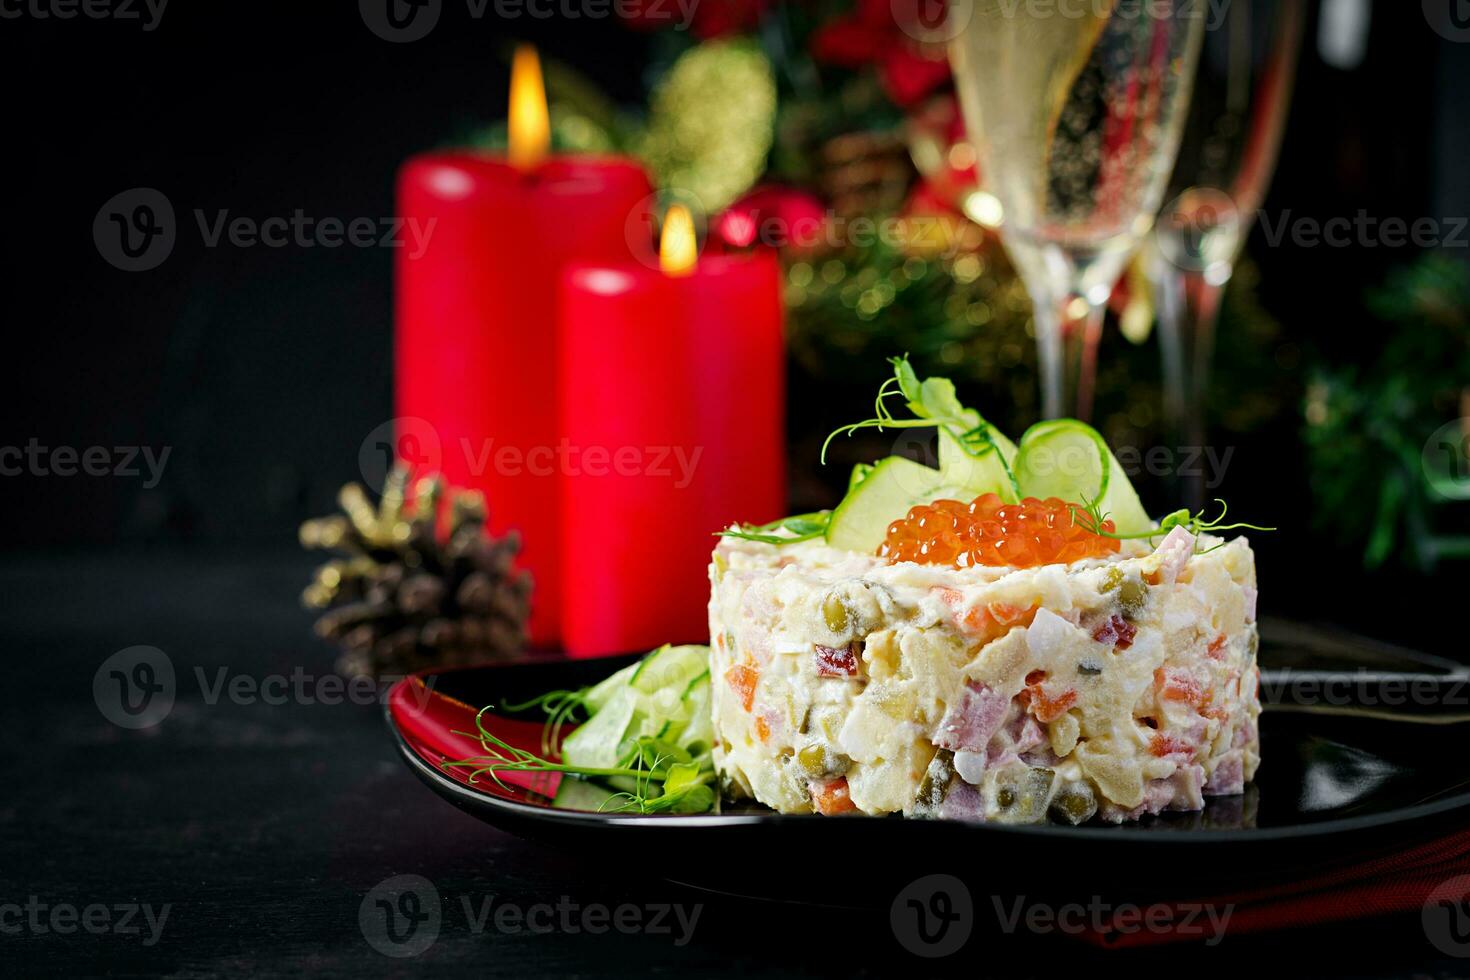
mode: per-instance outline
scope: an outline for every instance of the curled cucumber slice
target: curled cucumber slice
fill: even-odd
[[[1072,418],[1040,422],[1027,430],[1020,442],[1014,468],[1017,484],[1022,496],[1043,499],[1053,497],[1080,504],[1100,500],[1102,510],[1115,524],[1117,533],[1128,534],[1151,530],[1154,526],[1121,466],[1101,435],[1091,427]]]

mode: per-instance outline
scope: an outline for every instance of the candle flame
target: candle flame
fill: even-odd
[[[509,103],[508,134],[508,156],[512,165],[524,171],[535,167],[549,154],[551,140],[549,115],[540,61],[534,47],[523,43],[516,48],[512,62]]]
[[[682,276],[690,274],[694,269],[698,253],[697,240],[692,216],[688,208],[676,203],[667,210],[661,231],[659,255],[660,266],[663,272],[671,276]]]

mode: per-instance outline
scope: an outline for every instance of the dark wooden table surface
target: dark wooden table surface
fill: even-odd
[[[1000,934],[988,901],[976,895],[976,931],[960,952],[941,959],[918,959],[895,938],[885,911],[867,913],[803,904],[824,897],[822,863],[852,856],[813,854],[808,865],[787,870],[792,904],[761,903],[691,890],[659,879],[657,870],[683,860],[718,860],[718,855],[617,854],[595,859],[522,842],[455,810],[430,793],[397,761],[377,703],[335,703],[330,652],[313,639],[295,598],[311,564],[307,556],[171,552],[8,556],[0,560],[0,652],[9,668],[3,730],[4,789],[0,815],[0,971],[12,975],[398,975],[471,973],[498,976],[714,975],[779,976],[959,973],[1059,977],[1081,969],[1232,974],[1281,966],[1299,976],[1467,976],[1470,963],[1437,953],[1416,921],[1385,922],[1260,939],[1229,936],[1216,947],[1188,946],[1139,953],[1095,950],[1063,935]],[[176,671],[177,699],[167,717],[152,729],[132,731],[109,722],[94,695],[93,678],[109,655],[139,644],[163,650]],[[422,876],[418,895],[439,900],[438,936],[413,957],[389,957],[360,922],[360,910],[376,902],[380,883],[400,875]]]

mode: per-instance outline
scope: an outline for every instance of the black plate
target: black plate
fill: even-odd
[[[1290,875],[1317,873],[1463,826],[1470,813],[1470,765],[1462,748],[1469,686],[1451,662],[1294,624],[1263,623],[1262,767],[1244,797],[1214,799],[1201,814],[1167,814],[1128,826],[1011,826],[882,818],[782,815],[758,806],[729,807],[708,816],[650,816],[569,809],[533,792],[499,789],[487,778],[472,786],[437,765],[446,756],[407,735],[388,713],[403,759],[425,783],[456,806],[508,831],[563,847],[630,848],[665,862],[663,876],[696,886],[753,896],[858,905],[882,901],[922,873],[955,873],[990,892],[1097,893],[1144,900],[1216,894]],[[471,706],[523,701],[550,690],[590,684],[630,661],[618,658],[598,661],[547,661],[502,667],[453,670],[434,675],[433,695]],[[540,716],[486,715],[487,725],[513,743],[533,749]],[[1353,671],[1354,683],[1321,689],[1322,671]],[[1412,673],[1419,687],[1396,678],[1396,672]]]

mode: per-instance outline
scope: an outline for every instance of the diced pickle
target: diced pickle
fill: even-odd
[[[1100,593],[1106,593],[1118,588],[1124,580],[1125,575],[1121,568],[1111,567],[1106,570],[1102,578],[1102,583],[1100,589]]]
[[[995,819],[1000,822],[1015,823],[1034,823],[1043,820],[1051,795],[1051,790],[1055,777],[1055,770],[1039,767],[1025,768],[1014,766],[995,772],[991,799]]]
[[[1125,579],[1119,587],[1119,603],[1126,614],[1135,614],[1142,610],[1147,601],[1148,593],[1148,586],[1138,579]]]
[[[938,807],[943,801],[955,772],[953,763],[954,753],[947,749],[939,749],[931,761],[921,782],[916,798],[916,803],[922,807]]]
[[[1059,792],[1053,801],[1050,810],[1052,816],[1058,820],[1074,825],[1080,825],[1093,817],[1097,809],[1097,802],[1093,791],[1084,783],[1074,783],[1066,786]]]
[[[851,759],[843,753],[835,751],[831,747],[819,742],[813,742],[805,746],[796,753],[797,764],[803,772],[813,777],[843,775],[851,768]]]
[[[826,596],[822,605],[823,616],[828,629],[835,634],[842,634],[848,629],[849,614],[846,605],[838,594],[832,593]]]

